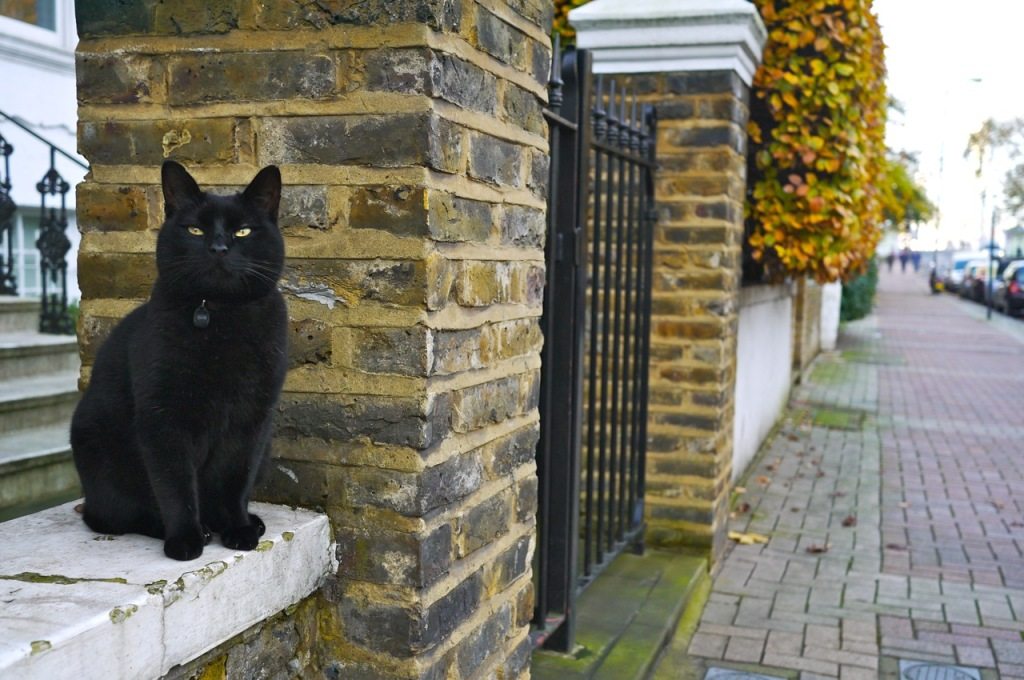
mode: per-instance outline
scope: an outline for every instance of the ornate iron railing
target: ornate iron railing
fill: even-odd
[[[49,168],[35,187],[40,196],[39,234],[35,246],[39,250],[42,286],[39,332],[55,334],[74,334],[73,321],[68,311],[67,276],[67,254],[71,246],[66,231],[68,225],[66,196],[71,186],[59,173],[56,166],[56,158],[59,154],[87,171],[88,166],[35,132],[14,117],[0,111],[2,117],[49,148]],[[11,195],[12,185],[10,169],[10,160],[15,148],[0,134],[0,154],[3,158],[3,174],[0,178],[0,240],[7,243],[6,255],[0,251],[0,294],[17,295],[18,289],[14,258],[14,219],[17,207]]]

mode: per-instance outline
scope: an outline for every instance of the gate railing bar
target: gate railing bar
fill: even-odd
[[[639,478],[640,454],[642,442],[639,437],[640,414],[646,411],[641,408],[641,371],[646,364],[643,360],[643,335],[644,330],[643,299],[645,267],[645,215],[647,196],[643,180],[649,170],[641,164],[637,177],[634,177],[634,191],[636,195],[634,219],[638,221],[636,233],[636,270],[632,304],[636,314],[636,321],[633,331],[635,338],[634,350],[636,354],[631,378],[632,386],[632,400],[630,424],[631,454],[630,466],[633,471],[628,492],[628,509],[631,521],[635,524],[642,524],[642,515],[637,518],[636,507],[639,490]],[[631,152],[643,158],[645,149],[645,120],[637,117],[634,109],[634,121],[636,126],[631,133]],[[646,112],[641,109],[641,117]]]
[[[626,166],[625,159],[620,155],[617,159],[616,206],[616,235],[614,273],[614,288],[612,324],[612,375],[610,436],[612,441],[611,453],[609,506],[608,511],[609,521],[607,542],[610,552],[621,534],[620,527],[621,518],[617,513],[618,489],[621,485],[622,461],[626,452],[620,447],[620,368],[623,358],[620,354],[622,323],[623,261],[625,233],[627,226],[625,222],[625,186]],[[623,141],[628,149],[628,134],[624,115],[626,95],[624,86],[620,92],[618,101],[613,100],[611,106],[619,111],[616,117],[616,129],[615,142],[622,148]]]
[[[561,71],[561,78],[552,78],[551,112],[549,116],[551,155],[546,259],[548,264],[545,310],[541,322],[546,341],[542,351],[541,430],[537,461],[541,487],[538,512],[539,538],[534,643],[565,651],[573,648],[575,631],[574,608],[578,591],[577,566],[579,560],[580,486],[580,461],[583,377],[582,368],[582,328],[585,321],[583,278],[579,273],[586,236],[581,219],[585,212],[580,208],[588,193],[578,178],[588,176],[586,156],[582,142],[590,133],[587,105],[590,95],[590,54],[572,51],[562,56],[556,42],[553,68]]]
[[[592,240],[590,287],[594,289],[590,302],[590,315],[591,323],[589,340],[587,429],[586,448],[586,510],[584,520],[584,553],[583,576],[592,576],[592,565],[599,552],[599,546],[595,544],[595,469],[597,462],[594,454],[596,449],[598,338],[596,323],[599,318],[599,299],[595,292],[600,271],[601,220],[600,199],[603,188],[602,150],[595,142],[603,138],[607,128],[603,106],[603,78],[598,76],[596,83],[596,97],[591,112],[593,135],[594,163],[594,174]]]
[[[17,284],[14,267],[14,247],[13,220],[17,207],[10,195],[12,184],[10,180],[10,156],[14,150],[4,137],[0,134],[0,155],[3,159],[4,172],[0,179],[0,241],[5,241],[7,245],[6,258],[0,252],[0,295],[17,295]]]
[[[565,612],[558,612],[553,617],[549,600],[549,585],[552,578],[553,564],[551,552],[547,545],[555,531],[556,515],[550,503],[554,463],[552,453],[553,449],[552,422],[550,418],[541,418],[538,446],[536,458],[538,481],[538,547],[535,554],[537,574],[535,596],[535,625],[540,631],[538,636],[542,639],[565,620]],[[549,105],[543,112],[549,123],[550,164],[549,169],[546,259],[553,262],[557,241],[555,214],[558,210],[560,195],[551,185],[551,180],[560,176],[560,157],[558,151],[561,130],[569,121],[558,113],[563,103],[561,69],[559,44],[556,39],[549,78]],[[541,379],[539,406],[541,414],[547,413],[551,408],[553,380]],[[548,297],[554,293],[554,267],[547,267],[545,311]],[[545,313],[541,323],[543,332],[549,335],[550,315]],[[551,352],[546,341],[541,357],[545,365]]]
[[[636,466],[638,480],[637,485],[638,490],[634,517],[641,530],[639,536],[643,537],[644,494],[646,475],[646,448],[648,420],[647,416],[649,399],[649,370],[652,304],[654,231],[657,220],[657,208],[655,202],[654,174],[656,165],[657,113],[653,106],[645,107],[645,134],[641,136],[641,150],[650,163],[645,169],[645,189],[641,194],[644,198],[645,206],[643,227],[645,244],[642,315],[643,325],[640,335],[641,342],[640,395],[641,412],[638,417],[639,427],[637,446],[639,460]]]
[[[600,401],[599,420],[601,424],[599,431],[598,480],[598,507],[596,536],[599,554],[608,551],[604,543],[609,518],[607,514],[609,483],[609,458],[615,454],[610,451],[608,436],[609,410],[610,348],[610,335],[612,251],[614,243],[614,207],[615,165],[610,157],[607,164],[607,187],[604,195],[597,198],[604,200],[605,220],[603,276],[602,314],[599,320],[601,335]],[[617,137],[618,127],[614,106],[616,85],[614,80],[610,84],[606,118],[607,122],[605,139],[613,145]]]
[[[626,195],[628,200],[624,233],[626,252],[624,263],[623,306],[623,374],[625,383],[622,392],[622,423],[620,433],[620,448],[623,452],[620,462],[620,481],[617,513],[619,520],[618,540],[622,540],[629,527],[628,491],[634,471],[632,464],[634,451],[632,434],[630,430],[632,400],[635,389],[631,367],[636,363],[632,355],[633,309],[630,298],[632,290],[636,288],[634,277],[636,273],[633,258],[633,234],[635,230],[636,174],[635,164],[629,163]],[[626,116],[625,101],[623,107],[623,117],[626,121],[624,128],[624,145],[632,149],[635,144],[636,92],[632,96],[632,110],[630,115]]]

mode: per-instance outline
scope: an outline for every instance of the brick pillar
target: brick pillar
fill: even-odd
[[[321,594],[313,666],[330,678],[519,677],[528,673],[527,623],[532,614],[531,558],[535,532],[537,408],[547,151],[542,109],[550,57],[551,4],[543,0],[378,0],[313,4],[284,0],[236,0],[127,3],[102,0],[79,3],[78,83],[81,149],[93,168],[80,188],[83,377],[87,379],[97,344],[113,323],[146,298],[154,275],[154,237],[162,219],[159,166],[166,157],[185,163],[203,187],[238,188],[266,164],[280,165],[286,186],[280,212],[289,261],[282,281],[291,320],[290,368],[279,410],[271,471],[259,493],[267,500],[321,508],[332,518],[341,569]]]
[[[822,287],[813,280],[805,278],[797,281],[793,307],[794,318],[793,323],[793,380],[798,382],[821,348],[821,327]]]
[[[754,6],[744,0],[722,0],[713,7],[699,0],[679,0],[671,3],[630,0],[595,0],[571,13],[579,47],[592,49],[596,72],[613,75],[656,105],[659,118],[657,199],[659,211],[655,248],[647,487],[648,540],[653,544],[695,546],[717,556],[724,544],[731,469],[738,303],[740,282],[749,87],[767,34]]]

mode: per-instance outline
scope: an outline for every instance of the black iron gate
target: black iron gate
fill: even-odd
[[[630,545],[639,549],[642,542],[653,238],[654,223],[655,117],[653,107],[641,105],[613,82],[591,76],[591,54],[582,50],[559,54],[557,44],[546,115],[549,124],[551,157],[549,187],[546,296],[542,326],[544,333],[540,407],[541,433],[537,454],[539,484],[538,545],[535,561],[535,642],[566,651],[573,646],[575,597],[617,554]]]

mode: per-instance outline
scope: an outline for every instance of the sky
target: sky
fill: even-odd
[[[917,178],[940,211],[940,219],[919,229],[916,246],[923,249],[946,246],[947,241],[966,241],[977,247],[984,224],[986,241],[993,208],[1002,209],[1002,177],[1009,162],[1005,157],[994,157],[982,182],[975,175],[976,161],[963,158],[970,133],[978,129],[986,118],[1004,120],[1024,116],[1024,78],[1020,32],[1024,22],[1024,0],[874,0],[874,8],[882,27],[888,73],[888,94],[901,102],[905,113],[890,112],[886,141],[892,149],[917,153],[920,163]],[[996,241],[1002,241],[1001,230],[1017,225],[1017,220],[1000,211]],[[984,188],[986,196],[983,208],[982,197]]]

